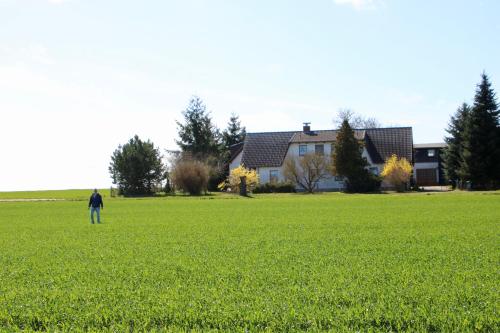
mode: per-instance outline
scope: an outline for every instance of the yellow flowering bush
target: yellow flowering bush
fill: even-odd
[[[413,168],[406,158],[398,158],[394,153],[386,162],[382,171],[381,176],[387,181],[395,187],[397,191],[402,191],[405,189],[405,185],[409,182]]]
[[[226,181],[219,184],[218,187],[221,190],[229,189],[233,192],[239,192],[239,188],[241,181],[241,177],[246,176],[247,191],[252,191],[259,183],[259,176],[255,170],[248,169],[241,165],[230,171],[230,174]]]

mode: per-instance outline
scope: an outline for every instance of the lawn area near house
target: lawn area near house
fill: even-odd
[[[0,330],[101,331],[179,331],[183,330],[274,331],[330,330],[335,331],[499,331],[500,192],[482,193],[460,193],[349,195],[337,193],[309,195],[260,195],[250,198],[222,195],[202,197],[168,197],[139,199],[105,198],[102,225],[88,224],[87,191],[68,201],[40,202],[0,202]],[[1,199],[20,198],[18,194],[1,193]],[[64,194],[51,193],[51,197],[64,198]]]

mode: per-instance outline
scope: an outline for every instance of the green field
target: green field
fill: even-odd
[[[499,332],[500,193],[464,193],[352,195],[338,194],[298,195],[264,195],[248,198],[221,195],[195,198],[173,197],[142,199],[106,199],[102,225],[88,224],[87,198],[90,191],[69,196],[71,201],[39,202],[0,202],[0,331],[33,330],[66,331],[182,331],[186,330],[261,331],[476,331]],[[0,199],[19,198],[24,195],[3,193]]]

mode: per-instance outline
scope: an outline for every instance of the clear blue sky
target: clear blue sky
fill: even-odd
[[[363,115],[376,117],[385,125],[412,126],[417,143],[442,141],[449,117],[462,101],[471,101],[482,70],[489,74],[497,93],[500,88],[500,1],[313,0],[309,1],[213,1],[193,0],[171,1],[13,0],[0,0],[0,151],[0,190],[91,187],[108,187],[111,183],[107,169],[112,151],[135,134],[151,139],[162,148],[175,149],[176,128],[174,120],[179,119],[191,95],[196,94],[204,99],[218,127],[224,127],[232,111],[238,114],[249,131],[297,130],[303,121],[311,121],[313,129],[333,128],[332,119],[339,108],[350,108]]]

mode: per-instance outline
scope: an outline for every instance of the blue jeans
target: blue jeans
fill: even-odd
[[[100,207],[91,207],[90,212],[90,219],[92,224],[94,224],[94,212],[98,213],[97,214],[97,222],[99,225],[100,221]]]

